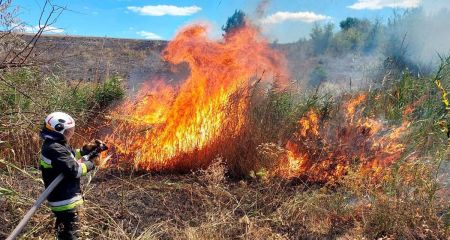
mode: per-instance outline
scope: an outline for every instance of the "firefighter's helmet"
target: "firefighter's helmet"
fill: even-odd
[[[61,112],[54,112],[50,114],[45,118],[45,126],[48,130],[58,132],[62,134],[63,134],[66,129],[69,129],[75,127],[75,122],[73,118],[69,115],[65,113]]]

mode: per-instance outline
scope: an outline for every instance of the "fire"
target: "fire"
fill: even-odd
[[[405,146],[398,141],[408,125],[406,118],[400,127],[392,129],[382,121],[364,116],[363,104],[367,99],[367,95],[360,94],[347,100],[344,104],[342,112],[333,114],[332,118],[323,118],[317,109],[312,109],[299,119],[297,126],[298,130],[286,143],[283,148],[274,144],[265,144],[264,140],[251,138],[253,133],[247,113],[249,109],[249,91],[255,82],[270,80],[268,73],[264,79],[256,79],[256,73],[264,72],[287,77],[286,63],[284,57],[278,52],[270,48],[268,43],[260,36],[259,31],[248,24],[220,41],[211,40],[207,36],[207,28],[198,24],[182,29],[164,51],[163,58],[173,64],[188,63],[191,73],[180,85],[170,85],[164,79],[152,81],[140,89],[135,99],[129,99],[116,109],[112,115],[113,132],[107,137],[107,141],[113,145],[118,158],[128,163],[132,161],[137,168],[147,170],[187,170],[207,165],[218,155],[232,158],[227,160],[234,164],[259,170],[268,166],[270,173],[287,178],[300,177],[312,182],[331,182],[335,181],[350,171],[358,171],[362,174],[370,173],[375,176],[402,157]],[[251,159],[259,153],[264,160],[261,164],[258,159]],[[243,148],[246,154],[240,154]],[[248,158],[238,159],[243,156]]]
[[[366,100],[367,96],[368,95],[363,94],[359,94],[354,98],[349,100],[349,101],[346,105],[346,112],[347,118],[351,119],[354,115],[357,107],[365,100]]]
[[[142,89],[135,100],[129,100],[116,110],[112,118],[118,122],[112,134],[108,136],[108,141],[114,145],[117,153],[134,160],[136,166],[143,169],[169,169],[174,168],[178,165],[193,166],[209,159],[183,158],[187,155],[198,152],[214,143],[220,142],[225,132],[229,135],[238,135],[245,121],[245,113],[248,103],[245,97],[233,97],[239,89],[248,87],[256,73],[264,71],[277,75],[286,75],[285,60],[281,54],[271,49],[266,41],[260,35],[258,30],[248,25],[228,36],[222,41],[216,41],[208,39],[206,26],[194,25],[182,29],[168,45],[163,54],[164,59],[174,64],[187,63],[190,68],[190,76],[179,86],[173,86],[160,82],[152,86],[149,85]],[[233,102],[234,109],[229,110],[230,102]]]
[[[318,120],[318,115],[316,112],[312,111],[311,111],[309,112],[308,112],[306,117],[301,118],[299,122],[300,131],[300,135],[303,137],[306,137],[308,132],[315,136],[318,136],[319,134],[318,129],[319,131]]]
[[[318,116],[317,110],[312,110],[299,120],[299,131],[286,143],[287,160],[283,161],[288,167],[281,165],[281,175],[288,178],[297,177],[302,177],[311,182],[331,182],[335,181],[347,173],[350,169],[365,174],[370,172],[374,177],[384,169],[400,159],[405,147],[399,142],[401,135],[407,130],[408,120],[404,120],[402,125],[389,131],[387,126],[381,121],[365,117],[361,113],[363,109],[358,106],[368,98],[363,93],[349,100],[344,105],[344,111],[333,120],[321,121]],[[336,124],[336,119],[340,119],[340,123]]]

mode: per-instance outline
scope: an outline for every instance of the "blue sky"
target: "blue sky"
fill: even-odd
[[[264,33],[270,40],[278,40],[282,42],[290,42],[308,36],[310,30],[315,22],[320,23],[331,22],[337,24],[348,16],[372,19],[387,19],[395,9],[405,9],[426,6],[428,2],[436,3],[438,2],[446,6],[450,0],[272,0],[268,2],[263,15],[256,14],[256,8],[262,0],[138,0],[51,0],[54,4],[65,6],[69,9],[64,12],[48,32],[60,34],[125,38],[156,39],[171,39],[179,29],[187,24],[199,22],[208,22],[211,27],[211,35],[217,37],[221,35],[220,28],[235,9],[243,9],[253,21],[261,25]],[[38,23],[39,14],[45,0],[13,0],[14,4],[20,7],[19,17],[28,24],[27,31],[32,31]]]

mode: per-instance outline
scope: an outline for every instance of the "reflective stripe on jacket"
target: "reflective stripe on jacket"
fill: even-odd
[[[61,182],[47,198],[52,211],[66,211],[71,210],[83,203],[80,185],[80,177],[86,175],[86,173],[94,168],[93,164],[90,161],[81,163],[77,162],[78,159],[85,154],[81,151],[75,151],[67,144],[63,136],[60,134],[44,132],[40,134],[44,140],[41,151],[40,160],[40,164],[45,187],[47,187],[60,173],[64,173],[64,178]]]

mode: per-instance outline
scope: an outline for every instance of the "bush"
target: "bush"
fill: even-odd
[[[87,121],[96,116],[91,113],[100,108],[106,108],[125,95],[125,91],[119,78],[115,77],[97,85],[90,83],[80,83],[66,82],[53,75],[43,75],[38,69],[32,68],[20,68],[1,75],[5,80],[0,82],[0,127],[0,139],[4,144],[0,144],[0,155],[7,160],[10,160],[22,166],[35,162],[35,154],[39,146],[39,138],[37,134],[42,126],[42,122],[46,115],[54,111],[63,111],[68,113],[76,119],[78,126],[82,126]],[[25,140],[31,138],[31,142]]]
[[[97,87],[94,92],[94,95],[95,103],[98,107],[103,108],[104,108],[117,101],[122,99],[125,95],[125,91],[123,87],[122,80],[120,77],[116,76],[112,77],[112,78],[105,81],[99,85]]]
[[[313,43],[313,50],[315,55],[318,55],[326,53],[329,48],[333,38],[333,33],[334,25],[330,23],[322,27],[321,26],[316,24],[313,28],[310,35],[311,39]]]

